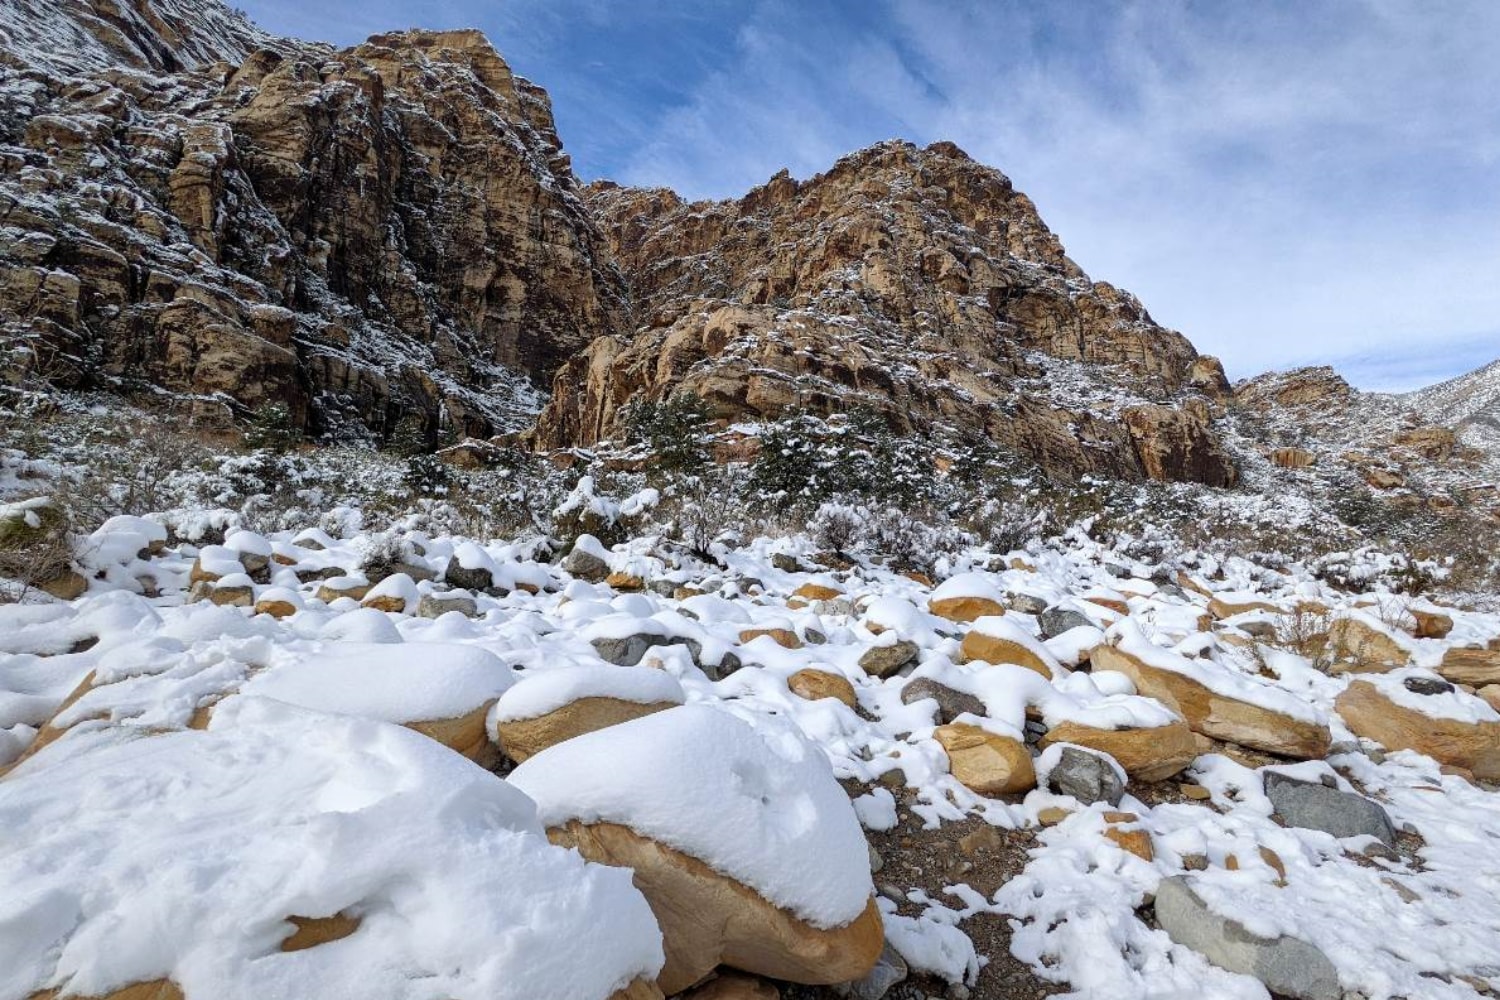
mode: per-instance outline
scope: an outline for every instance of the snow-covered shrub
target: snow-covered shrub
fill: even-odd
[[[808,534],[821,549],[841,555],[854,551],[858,542],[862,539],[865,521],[869,512],[864,508],[836,502],[827,502],[820,506],[808,523]]]
[[[263,450],[278,455],[295,447],[302,439],[301,429],[296,423],[289,407],[282,402],[269,402],[259,407],[252,413],[244,434],[245,446],[252,450]]]
[[[710,460],[707,433],[711,423],[711,414],[701,399],[689,392],[680,392],[663,401],[644,400],[630,406],[627,416],[626,426],[627,442],[646,445],[652,451],[655,466],[665,472],[692,474],[702,469]]]

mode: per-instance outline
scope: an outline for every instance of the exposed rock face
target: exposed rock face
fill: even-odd
[[[0,98],[0,337],[30,348],[32,372],[73,387],[155,386],[204,399],[286,402],[315,432],[385,430],[406,411],[420,413],[434,430],[441,410],[458,430],[477,434],[521,427],[541,404],[538,391],[564,359],[598,336],[619,329],[624,304],[618,275],[595,255],[597,239],[558,141],[544,92],[514,76],[480,33],[458,31],[389,33],[347,50],[289,43],[175,75],[111,70],[81,79],[35,70],[11,76]],[[180,59],[235,55],[228,42],[213,48],[184,48]],[[167,18],[161,37],[171,39],[173,4],[134,6]],[[120,60],[157,69],[172,67],[144,55]]]
[[[985,435],[1036,458],[1048,471],[1231,481],[1234,473],[1207,429],[1166,404],[1189,391],[1224,391],[1222,368],[1202,363],[1184,337],[1157,325],[1131,295],[1090,279],[1069,260],[1032,205],[1002,174],[974,162],[949,142],[920,149],[903,142],[886,142],[845,157],[826,173],[800,183],[783,173],[736,201],[687,204],[671,192],[591,184],[586,196],[630,282],[636,333],[598,340],[561,370],[537,431],[543,445],[586,443],[615,433],[626,404],[686,389],[705,399],[720,417],[772,417],[798,410],[827,414],[861,404],[883,411],[900,431],[950,426],[966,437]],[[1133,432],[1094,406],[1055,409],[1049,379],[1100,377],[1101,372],[1137,393],[1137,402],[1167,410]],[[1157,444],[1163,429],[1183,446]]]
[[[122,67],[168,73],[216,61],[238,61],[251,51],[276,42],[229,7],[200,0],[11,0],[0,13],[0,65],[64,72]]]

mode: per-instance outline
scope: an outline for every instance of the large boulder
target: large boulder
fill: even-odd
[[[508,758],[518,763],[555,744],[683,704],[685,696],[680,684],[666,672],[645,667],[585,666],[543,670],[526,676],[502,695],[492,715],[496,725],[495,739]]]
[[[1322,831],[1339,838],[1362,836],[1373,836],[1388,846],[1394,847],[1396,839],[1395,830],[1384,808],[1364,796],[1316,781],[1307,781],[1276,771],[1268,770],[1263,773],[1264,789],[1274,809],[1274,814],[1288,825]]]
[[[1044,749],[1056,744],[1074,744],[1109,754],[1133,779],[1145,782],[1155,782],[1165,780],[1179,773],[1196,759],[1198,752],[1192,732],[1184,720],[1178,718],[1162,726],[1136,726],[1112,729],[1100,728],[1069,720],[1052,725],[1039,741],[1039,746]]]
[[[1411,659],[1411,652],[1404,638],[1367,614],[1355,613],[1335,620],[1329,630],[1328,645],[1336,672],[1377,673],[1407,665]]]
[[[537,754],[513,772],[509,781],[534,799],[553,843],[574,848],[590,860],[632,869],[660,924],[667,958],[658,983],[667,995],[686,989],[721,964],[776,979],[827,985],[861,978],[873,967],[883,947],[882,921],[873,899],[867,845],[851,803],[833,776],[825,755],[793,728],[763,717],[753,726],[724,711],[706,706],[684,706],[579,737]]]
[[[1464,684],[1478,688],[1500,683],[1500,649],[1451,648],[1447,650],[1436,670],[1442,677],[1456,684]]]
[[[1445,691],[1418,683],[1408,686],[1407,680],[1420,681],[1419,671],[1408,670],[1354,680],[1336,699],[1334,707],[1352,733],[1376,741],[1389,750],[1414,750],[1445,764],[1464,768],[1477,778],[1500,781],[1500,714],[1484,701],[1450,687]]]
[[[1275,994],[1299,1000],[1340,1000],[1344,995],[1335,966],[1321,950],[1306,941],[1285,936],[1270,939],[1253,933],[1240,924],[1211,910],[1195,890],[1187,876],[1174,876],[1161,880],[1155,896],[1155,913],[1160,927],[1176,942],[1199,953],[1211,963],[1226,970],[1255,977]]]
[[[505,782],[408,730],[371,720],[306,711],[268,699],[244,698],[221,705],[207,731],[183,730],[145,739],[92,738],[37,769],[15,773],[0,785],[0,884],[4,884],[8,925],[3,979],[7,996],[104,996],[122,1000],[180,1000],[185,997],[408,996],[415,978],[436,996],[476,996],[528,1000],[541,996],[644,1000],[660,996],[653,984],[664,957],[649,906],[625,874],[549,845],[532,803]]]
[[[1109,641],[1095,649],[1089,656],[1095,671],[1112,670],[1126,674],[1140,694],[1156,699],[1183,717],[1194,732],[1272,754],[1301,759],[1325,757],[1332,739],[1323,716],[1296,696],[1257,679],[1235,673],[1210,662],[1193,660],[1150,644],[1128,620],[1111,630]]]

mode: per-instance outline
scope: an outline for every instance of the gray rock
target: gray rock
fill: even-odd
[[[1057,764],[1048,775],[1047,788],[1057,794],[1070,795],[1085,804],[1104,802],[1116,807],[1123,797],[1125,786],[1114,766],[1106,755],[1070,745],[1064,745]]]
[[[979,699],[972,695],[959,691],[926,677],[911,681],[901,690],[902,703],[910,705],[917,701],[930,698],[938,703],[938,724],[949,724],[959,715],[967,713],[982,717],[987,715],[985,707]]]
[[[574,547],[562,561],[561,567],[573,577],[592,583],[602,582],[609,576],[609,566],[605,561],[593,553]]]
[[[1396,839],[1395,831],[1387,813],[1382,806],[1363,796],[1319,783],[1300,780],[1275,771],[1263,772],[1265,791],[1275,810],[1275,815],[1291,826],[1323,831],[1339,838],[1367,835],[1375,837],[1387,846],[1394,846]]]
[[[919,650],[915,643],[908,640],[900,640],[889,646],[872,646],[860,657],[859,664],[869,674],[882,678],[890,677],[917,658]]]
[[[772,566],[777,570],[790,573],[803,572],[803,568],[795,557],[786,553],[774,553],[771,558]]]
[[[1452,683],[1437,678],[1419,677],[1410,677],[1404,680],[1403,684],[1406,689],[1414,693],[1426,696],[1432,696],[1450,693],[1456,689]]]
[[[883,868],[884,860],[873,845],[867,844],[870,866],[871,875],[878,873]]]
[[[1093,624],[1088,617],[1074,610],[1053,607],[1043,610],[1039,616],[1039,624],[1043,638],[1048,639],[1054,638],[1074,628]]]
[[[477,605],[474,598],[462,595],[425,594],[420,598],[416,613],[419,617],[435,619],[449,612],[456,611],[470,618],[477,616]]]
[[[1018,593],[1010,596],[1009,601],[1010,607],[1017,612],[1034,615],[1038,615],[1047,609],[1047,605],[1044,599],[1032,594]]]
[[[867,975],[859,980],[839,985],[834,988],[840,995],[858,1000],[881,1000],[892,987],[904,981],[909,973],[907,963],[887,940],[875,965]]]
[[[449,560],[444,572],[444,579],[450,586],[460,589],[476,591],[483,591],[494,587],[494,580],[490,571],[483,567],[472,569],[464,568],[455,556]]]
[[[645,634],[636,634],[621,638],[597,638],[592,640],[592,644],[599,656],[607,662],[617,665],[628,666],[638,664],[648,650],[653,647],[666,644],[668,640],[661,636]]]
[[[1212,912],[1191,888],[1188,875],[1163,878],[1156,893],[1155,908],[1158,925],[1177,943],[1200,953],[1211,963],[1226,970],[1255,977],[1274,993],[1301,1000],[1341,1000],[1342,994],[1337,972],[1329,958],[1312,944],[1292,937],[1263,938],[1250,933],[1244,926]]]
[[[1238,625],[1239,629],[1251,637],[1259,639],[1274,639],[1277,634],[1277,628],[1275,624],[1266,620],[1249,620]]]

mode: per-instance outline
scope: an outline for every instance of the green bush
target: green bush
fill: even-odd
[[[302,439],[301,428],[296,425],[290,408],[280,402],[271,402],[258,407],[251,415],[244,439],[247,447],[253,450],[263,450],[278,454],[284,453],[297,445]]]
[[[711,458],[708,439],[712,416],[702,400],[689,392],[681,392],[663,401],[642,401],[631,406],[626,418],[626,436],[629,443],[646,445],[652,451],[656,467],[670,473],[694,473],[706,466]]]

